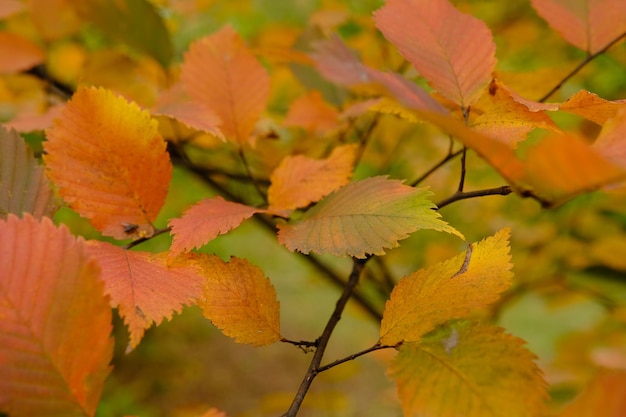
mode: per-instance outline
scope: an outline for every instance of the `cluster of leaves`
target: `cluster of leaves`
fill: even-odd
[[[532,1],[535,11],[570,44],[588,54],[582,63],[537,102],[514,90],[497,70],[496,44],[487,24],[444,0],[389,0],[367,18],[384,37],[375,44],[396,49],[386,63],[403,63],[394,72],[365,62],[338,35],[326,33],[333,16],[318,14],[318,25],[281,48],[251,48],[230,24],[192,42],[177,65],[174,45],[158,6],[145,0],[116,1],[6,1],[0,9],[6,28],[0,35],[0,69],[13,103],[0,130],[0,298],[0,409],[12,416],[53,415],[94,416],[113,356],[112,308],[116,308],[129,332],[128,352],[138,347],[147,329],[189,305],[196,305],[215,326],[237,342],[261,347],[279,342],[313,349],[310,366],[285,415],[296,416],[316,375],[370,352],[385,349],[398,350],[388,369],[405,415],[541,416],[546,410],[548,384],[525,342],[479,316],[498,313],[509,298],[501,296],[513,285],[509,227],[497,227],[490,236],[468,244],[461,254],[409,273],[384,289],[384,309],[358,291],[357,284],[373,271],[371,265],[419,230],[446,232],[463,242],[465,235],[442,219],[438,209],[458,201],[496,194],[532,199],[545,208],[558,207],[580,195],[597,190],[623,197],[626,174],[626,99],[607,100],[587,90],[579,90],[560,102],[546,102],[563,83],[626,36],[626,5],[621,0]],[[262,270],[248,259],[234,256],[228,261],[199,249],[253,217],[274,232],[278,243],[315,265],[341,287],[341,295],[321,335],[311,342],[290,340],[281,331],[280,306],[275,288]],[[449,146],[444,158],[415,180],[368,168],[366,159],[375,129],[396,134],[398,125],[425,130],[417,121],[439,129],[434,140]],[[353,298],[380,323],[379,339],[369,348],[322,366],[325,350],[346,305]],[[617,417],[625,412],[626,373],[603,371],[560,416],[598,412]],[[218,193],[159,223],[175,166],[194,172]],[[508,185],[466,191],[467,152],[475,151]],[[458,156],[462,171],[454,191],[435,205],[432,191],[417,186]],[[102,235],[97,239],[74,237],[66,226],[52,223],[58,207],[56,196]],[[287,110],[279,110],[283,85],[271,85],[289,70],[311,88],[300,97],[289,100]],[[601,127],[594,138],[558,125],[553,119],[570,113]],[[352,260],[347,280],[323,266],[315,255],[331,255]],[[44,131],[42,167],[18,132]],[[138,250],[134,247],[166,234],[172,235],[171,247],[161,251]],[[105,79],[111,65],[118,63],[129,70],[122,83]],[[93,51],[60,41],[81,36],[95,44]],[[611,311],[623,322],[624,300],[610,300]],[[24,20],[32,22],[33,34],[10,29]],[[122,43],[126,51],[108,47],[105,38]],[[40,46],[47,42],[58,46],[47,51]],[[36,98],[19,97],[21,88]],[[224,415],[212,408],[204,416]]]

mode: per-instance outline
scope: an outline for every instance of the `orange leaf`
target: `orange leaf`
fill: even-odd
[[[171,318],[173,312],[180,312],[183,305],[193,303],[202,296],[202,277],[188,259],[169,261],[166,253],[157,254],[125,250],[105,242],[88,241],[89,253],[97,259],[102,270],[102,279],[105,284],[105,291],[111,298],[111,307],[117,307],[129,330],[130,335],[129,350],[138,345],[146,329],[154,323],[159,324],[165,318]]]
[[[511,335],[505,334],[501,328],[466,322],[461,322],[434,332],[420,343],[405,343],[399,349],[399,353],[389,367],[390,375],[395,380],[405,416],[470,417],[542,417],[547,397],[545,382],[534,360],[535,356],[523,347],[524,341]]]
[[[44,158],[49,176],[59,189],[59,194],[82,216],[88,218],[93,226],[104,234],[120,239],[131,237],[132,233],[128,233],[128,225],[135,225],[138,234],[152,235],[154,221],[164,201],[170,181],[172,169],[165,142],[158,132],[156,123],[146,111],[103,88],[80,88],[55,122],[54,126],[46,131],[48,139],[44,145],[47,154]]]
[[[266,104],[269,94],[270,82],[269,77],[263,67],[256,59],[235,31],[228,26],[215,33],[193,43],[184,58],[181,75],[183,84],[190,96],[212,110],[222,121],[221,129],[226,138],[241,144],[254,141],[251,137],[254,127]]]
[[[24,10],[25,4],[20,0],[3,0],[0,4],[0,19],[4,19],[10,16],[18,13]]]
[[[278,241],[292,251],[297,250],[306,254],[312,251],[317,253],[365,258],[367,254],[384,255],[384,249],[398,246],[398,241],[421,229],[429,229],[451,233],[463,237],[458,231],[440,219],[440,215],[433,210],[434,204],[428,199],[432,193],[424,189],[418,189],[402,184],[402,181],[389,179],[385,176],[378,176],[348,184],[319,202],[302,217],[301,221],[291,224],[279,224]]]
[[[215,255],[200,254],[195,258],[206,276],[204,291],[205,299],[198,304],[203,310],[203,314],[213,322],[225,335],[234,338],[236,342],[261,346],[272,344],[280,339],[280,328],[279,305],[274,287],[261,270],[244,259],[232,257],[228,264]]]
[[[467,108],[478,98],[491,78],[496,63],[495,54],[495,45],[488,27],[481,21],[472,16],[460,12],[446,0],[388,0],[384,6],[373,14],[376,25],[388,40],[394,44],[405,58],[413,64],[418,71],[439,93],[463,107]]]
[[[0,218],[5,218],[9,212],[20,216],[25,212],[32,214],[36,219],[46,215],[50,217],[55,213],[55,208],[52,191],[48,180],[45,176],[43,170],[35,159],[31,150],[20,136],[13,130],[8,131],[0,125]]]
[[[570,403],[565,407],[559,417],[623,417],[626,413],[626,371],[609,371],[607,370],[602,372]]]
[[[61,110],[65,107],[65,104],[57,104],[49,107],[42,113],[30,111],[22,111],[15,116],[10,122],[4,123],[5,127],[14,129],[19,132],[30,132],[40,130],[44,130],[52,126],[54,120],[61,114]]]
[[[560,109],[583,117],[596,123],[602,125],[609,119],[615,117],[619,110],[626,108],[626,100],[621,100],[609,101],[602,98],[593,93],[584,90],[580,90],[565,102],[559,106]]]
[[[75,33],[80,29],[82,22],[76,14],[72,4],[74,0],[27,0],[29,13],[41,37],[48,41],[57,40],[61,38],[66,38]]]
[[[544,19],[571,44],[591,54],[596,53],[626,31],[626,3],[622,0],[531,0],[532,5],[543,19]]]
[[[110,371],[108,364],[112,358],[114,343],[110,336],[112,315],[100,281],[96,262],[90,259],[83,240],[74,238],[64,226],[57,228],[49,218],[43,218],[40,223],[28,214],[22,220],[10,214],[6,221],[0,221],[0,337],[0,399],[5,399],[1,409],[14,417],[49,416],[94,416],[106,377]]]
[[[322,134],[330,132],[339,126],[339,112],[324,101],[320,92],[313,91],[295,100],[292,104],[283,122],[285,126],[294,127],[301,127],[312,133]]]
[[[268,198],[270,205],[268,210],[275,212],[303,207],[318,200],[348,183],[353,170],[356,157],[357,145],[347,145],[336,147],[327,159],[318,160],[299,155],[285,157],[281,163],[273,172],[270,179],[271,183],[268,192]]]
[[[592,147],[608,159],[626,170],[626,109],[621,109],[614,118],[607,121]]]
[[[394,345],[404,341],[415,342],[420,340],[422,336],[436,327],[453,319],[463,318],[474,310],[487,305],[498,299],[500,294],[510,286],[512,277],[509,249],[510,229],[502,229],[493,236],[470,246],[465,254],[461,254],[449,260],[418,271],[402,279],[395,287],[385,307],[381,324],[380,335],[382,344]]]
[[[174,255],[202,246],[221,234],[225,233],[237,227],[246,219],[257,213],[263,212],[263,210],[242,204],[228,201],[218,196],[201,201],[183,214],[181,218],[170,220],[169,224],[172,228],[173,240],[170,251]]]
[[[201,415],[200,417],[226,417],[226,413],[223,412],[215,408],[211,408]]]
[[[19,35],[7,32],[0,32],[0,74],[5,74],[18,72],[29,69],[44,62],[44,53],[40,47],[29,40]]]

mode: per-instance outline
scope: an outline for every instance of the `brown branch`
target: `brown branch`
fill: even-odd
[[[626,32],[624,32],[611,41],[604,47],[598,51],[593,54],[588,55],[585,59],[561,80],[551,90],[538,100],[540,102],[544,102],[557,91],[562,87],[565,82],[566,82],[575,75],[583,68],[594,59],[605,52],[620,41],[622,38],[626,38]]]
[[[143,237],[135,240],[131,242],[124,246],[122,247],[125,249],[130,249],[140,244],[150,240],[164,233],[170,232],[171,231],[171,227],[166,227],[164,228],[155,230],[154,234],[148,237]]]
[[[331,336],[335,328],[339,321],[347,303],[351,298],[365,264],[366,260],[353,259],[353,269],[340,297],[337,302],[335,308],[326,325],[321,336],[317,340],[317,347],[307,371],[288,411],[282,417],[295,417],[314,379],[320,371],[320,364]]]
[[[463,149],[459,150],[455,152],[451,152],[452,150],[451,148],[450,151],[446,156],[427,171],[411,183],[410,185],[414,187],[418,185],[428,177],[448,162],[463,153]]]
[[[326,365],[322,366],[318,368],[318,373],[326,371],[336,366],[349,361],[357,358],[371,352],[378,350],[393,348],[396,348],[400,345],[381,345],[379,341],[373,346],[364,350],[340,359],[334,361]]]
[[[467,192],[458,191],[451,196],[435,204],[439,210],[440,209],[454,202],[461,200],[485,196],[494,195],[502,195],[504,196],[512,193],[513,191],[510,186],[503,186],[494,188],[479,190]]]

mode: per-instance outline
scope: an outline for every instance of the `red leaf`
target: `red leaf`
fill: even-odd
[[[190,96],[215,112],[222,122],[221,130],[227,138],[241,144],[253,141],[251,137],[255,124],[264,108],[269,95],[270,82],[269,77],[263,67],[246,46],[238,34],[228,26],[215,33],[193,43],[184,58],[181,75],[183,84]]]
[[[334,108],[325,102],[320,92],[314,91],[295,100],[292,104],[283,122],[285,126],[296,127],[301,127],[312,133],[321,134],[330,132],[339,127],[339,112]]]
[[[407,60],[411,62],[424,78],[440,93],[457,104],[465,108],[472,104],[481,94],[484,88],[491,78],[496,63],[495,54],[495,45],[488,27],[481,21],[472,16],[460,12],[447,0],[388,0],[384,6],[373,14],[377,26],[389,41],[393,43]]]
[[[113,351],[111,312],[100,281],[96,262],[90,259],[84,240],[72,237],[66,227],[56,228],[50,219],[44,217],[40,223],[28,214],[22,220],[10,214],[6,221],[0,221],[0,327],[0,401],[5,401],[1,409],[14,417],[53,416],[94,416],[106,375],[110,372],[109,364]]]
[[[129,349],[137,346],[146,330],[154,323],[159,324],[163,318],[171,318],[173,312],[179,312],[183,305],[193,303],[202,296],[202,277],[191,263],[176,260],[169,262],[166,253],[157,254],[125,250],[105,242],[88,241],[89,253],[98,260],[102,270],[102,278],[105,283],[105,292],[111,296],[111,307],[117,307],[130,332]]]
[[[238,203],[227,201],[218,196],[213,198],[203,200],[185,212],[181,218],[170,220],[169,224],[172,228],[173,240],[170,251],[174,255],[202,246],[219,235],[226,233],[240,225],[246,219],[256,213],[260,213],[264,210]]]

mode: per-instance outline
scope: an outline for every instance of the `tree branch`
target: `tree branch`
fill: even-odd
[[[502,186],[494,188],[472,191],[468,192],[458,191],[451,196],[443,200],[436,204],[437,208],[440,209],[454,202],[461,200],[485,196],[492,195],[507,195],[513,192],[512,188],[509,186]]]
[[[373,346],[361,351],[338,360],[332,362],[326,365],[322,366],[318,368],[318,373],[326,371],[336,366],[349,361],[357,358],[373,351],[392,348],[396,348],[400,345],[381,345],[379,341]]]
[[[620,41],[621,39],[626,37],[626,32],[624,32],[611,41],[603,48],[593,54],[588,55],[584,60],[569,73],[555,86],[551,90],[538,100],[540,102],[544,102],[557,91],[562,87],[565,82],[566,82],[575,75],[583,68],[594,59],[605,52]]]
[[[319,339],[317,339],[317,346],[311,362],[298,390],[290,407],[283,417],[295,417],[314,379],[320,371],[319,367],[331,336],[336,326],[341,318],[342,313],[349,299],[350,299],[357,284],[362,271],[367,260],[353,259],[353,269],[340,297],[337,302],[335,308],[328,321]]]
[[[450,151],[446,156],[427,171],[411,183],[410,185],[414,187],[418,185],[428,177],[448,162],[463,153],[463,149],[459,150],[455,152],[451,152],[452,150],[451,148]]]

